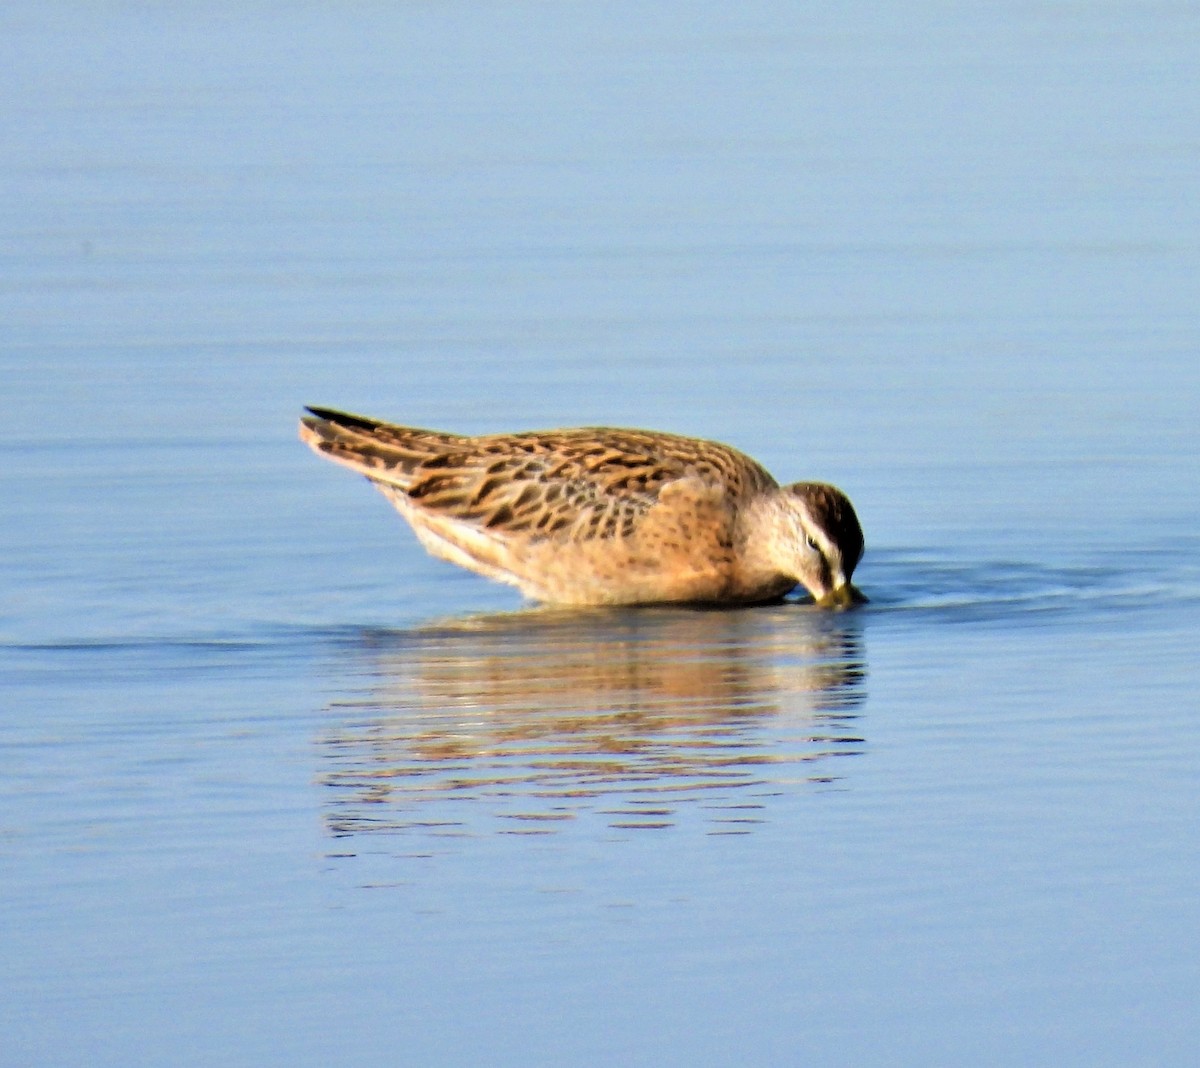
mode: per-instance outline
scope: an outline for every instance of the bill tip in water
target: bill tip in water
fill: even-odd
[[[848,583],[820,598],[815,600],[815,605],[825,608],[843,609],[869,603],[869,598],[853,585]]]

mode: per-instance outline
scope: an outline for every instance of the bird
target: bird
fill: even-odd
[[[802,585],[819,607],[844,608],[867,600],[850,582],[865,549],[862,528],[849,498],[832,484],[808,481],[781,486],[761,464],[733,447],[713,441],[648,430],[591,427],[469,436],[399,425],[323,407],[308,407],[300,423],[300,439],[318,454],[365,476],[398,509],[430,554],[519,589],[529,599],[558,605],[688,605],[722,607],[775,602]]]

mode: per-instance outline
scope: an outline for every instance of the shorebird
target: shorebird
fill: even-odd
[[[587,428],[470,436],[406,427],[324,408],[308,408],[300,426],[300,439],[324,457],[366,476],[399,510],[430,554],[519,588],[528,598],[562,605],[677,604],[739,605],[775,601],[802,584],[819,606],[842,607],[865,600],[849,581],[865,547],[861,526],[849,499],[833,485],[809,481],[780,486],[762,465],[729,445],[666,433],[633,429]]]

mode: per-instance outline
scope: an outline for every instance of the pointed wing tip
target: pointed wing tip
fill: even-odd
[[[381,424],[378,420],[319,406],[305,406],[305,410],[315,419],[342,427],[370,431],[377,429]],[[310,418],[305,417],[303,421],[310,424]]]

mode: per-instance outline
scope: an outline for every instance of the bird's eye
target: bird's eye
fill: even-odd
[[[814,552],[819,551],[819,547],[815,539],[811,535],[806,538],[807,547]]]

